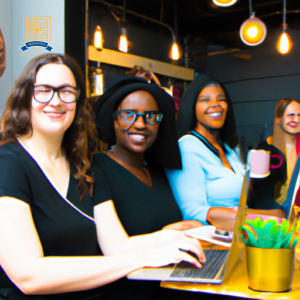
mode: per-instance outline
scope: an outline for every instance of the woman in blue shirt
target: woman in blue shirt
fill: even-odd
[[[182,161],[182,170],[166,170],[173,193],[185,219],[194,219],[206,224],[211,224],[220,229],[232,231],[234,223],[244,175],[244,166],[238,158],[234,150],[238,144],[237,134],[232,104],[225,88],[215,79],[207,75],[201,75],[192,82],[183,96],[180,104],[177,121],[177,128]]]

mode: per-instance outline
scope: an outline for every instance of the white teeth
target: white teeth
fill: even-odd
[[[216,117],[221,115],[221,112],[217,112],[209,114],[211,117]]]
[[[136,134],[130,134],[131,137],[136,140],[140,141],[145,139],[145,136]]]

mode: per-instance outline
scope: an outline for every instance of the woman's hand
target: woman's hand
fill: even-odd
[[[182,221],[170,224],[162,228],[162,230],[166,230],[167,229],[171,230],[182,231],[198,227],[204,226],[201,222],[194,220],[185,220],[187,221]]]
[[[185,236],[182,232],[171,230],[165,230],[160,232],[159,236],[160,238],[159,246],[149,249],[143,251],[145,259],[145,266],[152,267],[156,267],[163,266],[174,263],[178,263],[182,261],[186,261],[200,268],[201,266],[198,260],[205,264],[206,259],[200,243],[197,239],[196,239]],[[186,252],[192,252],[195,256],[190,255]]]

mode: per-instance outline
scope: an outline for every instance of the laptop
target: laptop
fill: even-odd
[[[231,245],[223,250],[204,250],[206,258],[206,263],[202,264],[202,268],[198,268],[187,262],[182,262],[178,264],[174,264],[158,268],[143,268],[130,273],[127,277],[128,279],[139,280],[177,281],[208,283],[213,283],[220,284],[228,277],[234,267],[241,257],[241,252],[242,244],[241,246],[240,228],[243,223],[246,211],[246,205],[249,176],[249,171],[247,171],[244,178],[236,219],[233,238]]]

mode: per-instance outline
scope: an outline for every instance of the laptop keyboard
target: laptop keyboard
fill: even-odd
[[[176,265],[170,277],[183,278],[196,278],[211,279],[215,279],[217,275],[222,267],[228,255],[229,250],[204,250],[205,255],[206,259],[206,263],[202,264],[202,268],[198,268],[191,264],[187,262],[182,262]]]

